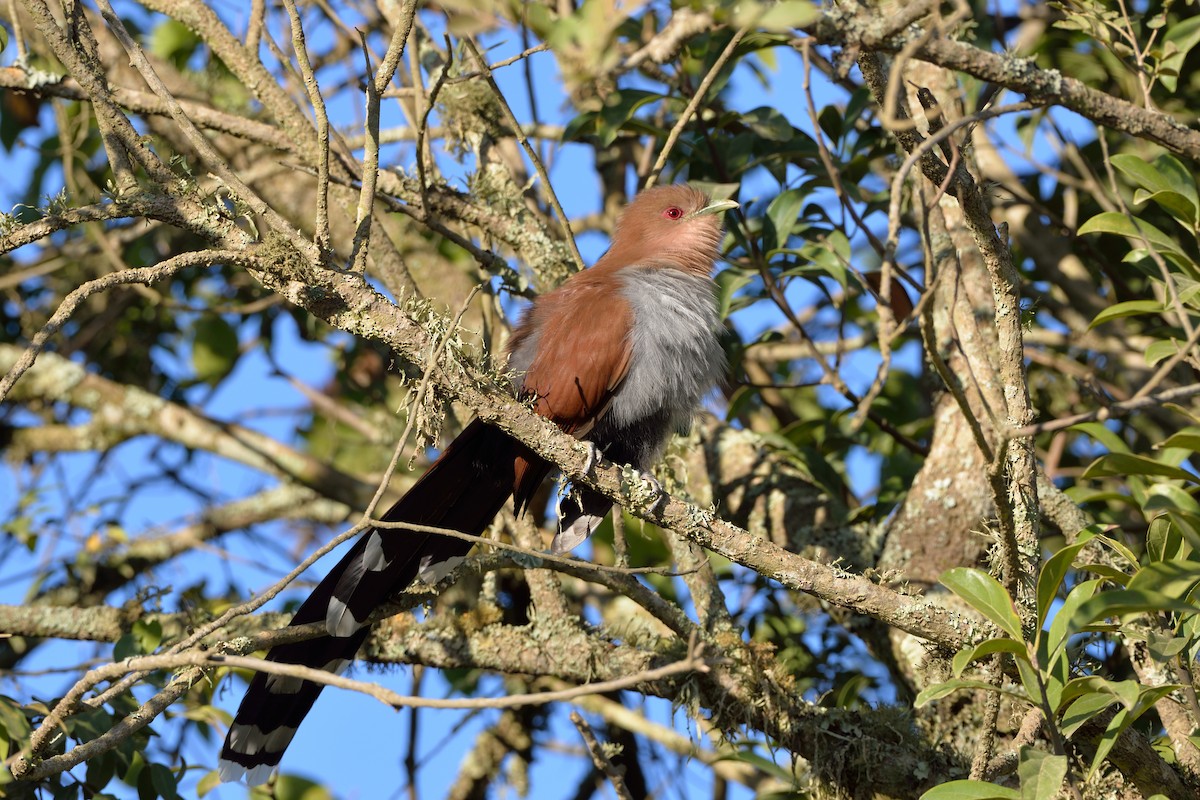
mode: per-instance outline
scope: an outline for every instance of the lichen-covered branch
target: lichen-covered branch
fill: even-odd
[[[964,73],[1026,95],[1032,100],[1063,106],[1098,124],[1141,138],[1152,140],[1177,153],[1192,159],[1200,159],[1200,133],[1169,116],[1091,88],[1078,79],[1066,76],[1055,70],[1041,70],[1031,60],[1007,53],[992,53],[945,36],[926,36],[923,29],[913,26],[901,31],[894,31],[894,22],[890,17],[834,8],[805,29],[821,43],[871,52],[899,53],[911,43],[916,45],[906,53],[911,57]]]

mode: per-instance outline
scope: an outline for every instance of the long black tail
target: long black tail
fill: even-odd
[[[369,632],[366,623],[372,611],[419,576],[435,581],[467,554],[473,544],[459,539],[396,529],[370,529],[323,579],[297,611],[291,626],[325,620],[330,635],[273,648],[267,655],[269,661],[309,666],[339,673],[349,665]],[[519,500],[526,500],[550,468],[504,432],[475,420],[451,443],[421,479],[381,518],[386,521],[436,526],[480,536],[515,490]],[[265,783],[323,688],[321,684],[258,672],[251,681],[221,751],[219,770],[222,781],[236,781],[244,776],[250,785]]]

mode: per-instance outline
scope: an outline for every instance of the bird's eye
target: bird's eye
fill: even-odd
[[[679,220],[684,214],[683,209],[673,206],[666,209],[662,212],[664,217],[673,220]]]

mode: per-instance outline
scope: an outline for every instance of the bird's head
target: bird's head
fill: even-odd
[[[641,192],[626,208],[619,219],[614,233],[612,246],[605,258],[618,266],[641,265],[674,268],[707,277],[713,269],[722,235],[722,216],[724,211],[739,207],[733,200],[712,201],[703,191],[686,184],[655,187]]]

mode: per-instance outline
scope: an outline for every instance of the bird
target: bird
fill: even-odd
[[[705,394],[723,377],[726,365],[712,272],[720,251],[723,212],[739,206],[732,200],[714,200],[689,183],[652,187],[637,194],[619,216],[608,250],[591,266],[534,300],[511,335],[506,351],[516,397],[611,461],[648,473],[674,432],[686,432]],[[465,557],[473,544],[457,538],[393,528],[368,528],[297,610],[290,626],[324,621],[327,633],[314,639],[276,646],[265,657],[271,661],[343,673],[368,635],[371,611],[416,581],[436,584]],[[385,522],[433,526],[481,536],[510,497],[519,515],[554,467],[521,442],[495,427],[475,419],[449,444],[421,478],[380,518]],[[250,682],[224,742],[217,770],[222,781],[266,782],[321,691],[323,684],[258,671]],[[559,529],[550,545],[553,552],[567,552],[588,537],[611,507],[610,499],[583,487],[559,503]]]

